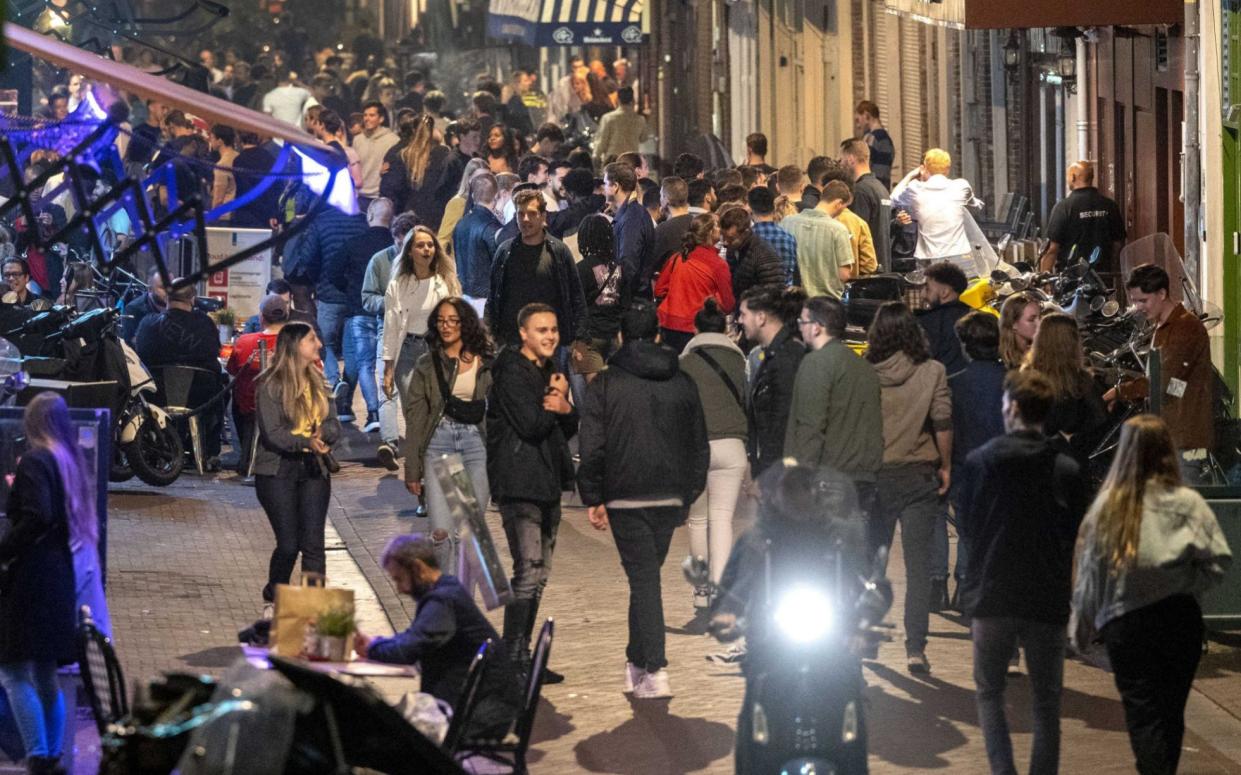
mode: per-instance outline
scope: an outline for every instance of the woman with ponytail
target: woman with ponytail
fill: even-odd
[[[456,192],[458,181],[448,179],[452,151],[440,141],[435,132],[433,117],[425,113],[416,115],[402,114],[398,125],[399,143],[388,151],[384,159],[380,190],[380,195],[394,201],[398,211],[413,211],[421,223],[431,228],[433,232],[439,229],[447,202]]]
[[[65,719],[65,705],[56,677],[57,665],[76,661],[76,616],[75,555],[81,553],[85,567],[94,568],[97,583],[98,515],[81,449],[64,400],[50,391],[37,395],[26,408],[23,423],[28,448],[18,464],[7,506],[10,527],[0,542],[0,680],[24,745],[28,773],[65,772],[59,766]]]
[[[715,247],[720,238],[719,221],[713,213],[703,213],[695,216],[686,233],[682,250],[669,258],[660,272],[655,288],[655,297],[659,299],[658,314],[663,342],[680,352],[694,335],[694,318],[707,298],[715,297],[724,313],[731,313],[735,306],[730,269]]]

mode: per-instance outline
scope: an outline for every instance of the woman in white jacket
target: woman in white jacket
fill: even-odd
[[[419,224],[408,233],[401,247],[396,266],[385,292],[382,355],[385,366],[383,390],[391,398],[399,388],[402,408],[409,407],[409,384],[418,358],[428,350],[425,340],[431,312],[442,299],[461,295],[461,287],[457,277],[455,264],[445,253],[432,230]]]
[[[1105,644],[1123,706],[1138,773],[1176,773],[1184,732],[1184,709],[1202,651],[1204,628],[1198,597],[1220,581],[1231,562],[1231,552],[1212,511],[1199,492],[1181,485],[1179,455],[1163,420],[1153,415],[1141,415],[1128,420],[1122,428],[1117,453],[1106,480],[1079,531],[1070,636],[1079,652],[1100,638]]]

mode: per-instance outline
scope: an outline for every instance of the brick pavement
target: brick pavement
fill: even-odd
[[[678,531],[663,574],[671,676],[676,696],[670,701],[634,702],[621,695],[627,588],[610,535],[590,529],[582,509],[567,506],[542,614],[558,619],[552,664],[569,678],[564,684],[545,688],[531,759],[533,772],[680,773],[731,773],[733,729],[743,687],[737,672],[707,663],[703,657],[719,648],[694,626],[689,589],[680,578],[679,561],[686,550],[685,530]],[[235,655],[235,632],[254,618],[273,538],[252,491],[226,475],[218,480],[189,477],[162,491],[132,483],[115,487],[111,500],[110,597],[122,661],[130,678],[146,678],[169,668],[219,673]],[[904,670],[900,643],[884,645],[880,661],[866,667],[873,773],[891,773],[947,768],[956,773],[985,773],[985,756],[974,710],[968,633],[958,621],[933,615],[928,653],[935,671],[928,680],[913,679]],[[397,595],[378,567],[377,558],[386,540],[397,532],[425,529],[397,475],[348,462],[334,486],[333,526],[393,623],[403,627],[412,614],[412,602]],[[1127,772],[1132,770],[1121,710],[1109,675],[1073,661],[1067,665],[1063,717],[1063,772]],[[1195,712],[1191,715],[1182,772],[1207,773],[1241,772],[1241,753],[1237,752],[1241,654],[1233,641],[1211,646],[1192,705],[1208,736],[1195,735]],[[1026,760],[1030,739],[1026,678],[1016,677],[1009,695],[1018,761]],[[345,458],[365,457],[367,447],[355,435]],[[508,556],[495,512],[488,517],[501,552]],[[896,605],[888,620],[900,622],[900,577]],[[898,549],[891,564],[896,574],[901,567]],[[489,614],[499,626],[499,611]]]

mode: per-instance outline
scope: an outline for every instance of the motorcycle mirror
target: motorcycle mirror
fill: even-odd
[[[1030,287],[1030,279],[1025,276],[1021,276],[1008,279],[1008,283],[1013,293],[1016,293],[1024,291]]]
[[[1095,296],[1090,301],[1089,306],[1092,312],[1100,312],[1107,302],[1104,296]]]
[[[990,280],[993,285],[1001,285],[1010,279],[1008,274],[1002,270],[996,269],[991,272],[989,276]]]
[[[924,285],[926,281],[924,269],[916,269],[903,274],[903,279],[908,283],[915,286]]]
[[[1120,312],[1120,304],[1114,299],[1110,299],[1105,302],[1100,311],[1103,316],[1109,318],[1114,317]]]

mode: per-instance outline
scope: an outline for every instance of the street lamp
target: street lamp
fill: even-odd
[[[1003,47],[1004,55],[1004,64],[1007,70],[1016,70],[1020,64],[1021,54],[1021,47],[1015,30],[1013,30]]]
[[[1066,43],[1062,47],[1057,59],[1056,68],[1061,80],[1068,92],[1072,93],[1076,91],[1076,53],[1071,43]]]

